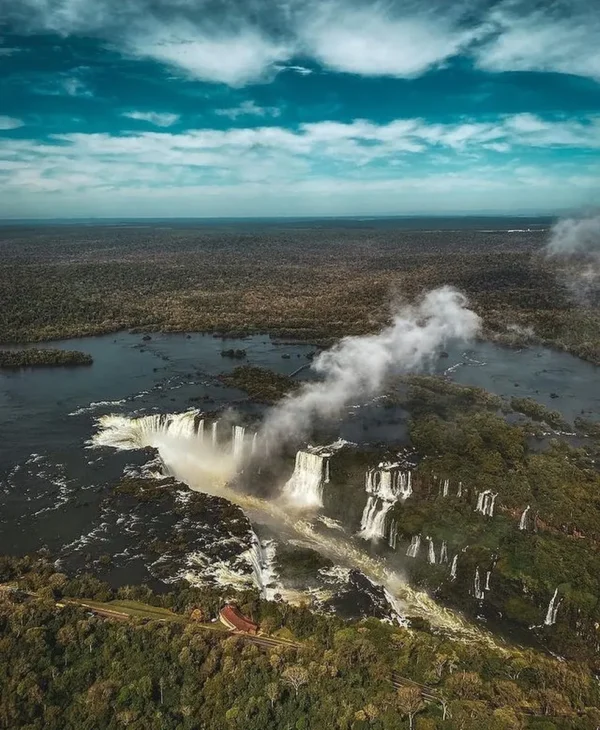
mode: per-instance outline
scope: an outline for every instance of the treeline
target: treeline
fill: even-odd
[[[14,369],[30,367],[78,366],[87,366],[93,364],[93,358],[88,354],[79,351],[52,349],[23,349],[19,350],[0,350],[0,369]]]
[[[512,234],[477,231],[424,231],[316,228],[237,230],[199,228],[123,230],[100,226],[84,228],[0,229],[0,252],[5,263],[0,272],[0,298],[4,305],[0,323],[0,342],[44,340],[110,332],[126,328],[167,331],[207,331],[242,334],[265,332],[284,337],[324,342],[346,335],[370,332],[389,319],[389,303],[394,291],[409,300],[427,289],[451,283],[466,293],[484,321],[487,336],[506,337],[514,344],[523,341],[540,341],[600,363],[600,320],[597,309],[572,306],[551,265],[538,252],[545,240],[545,232]]]
[[[594,676],[582,665],[568,664],[530,650],[457,642],[429,632],[426,625],[411,629],[392,626],[372,619],[346,623],[335,617],[316,615],[304,608],[262,601],[252,592],[237,595],[241,610],[261,623],[263,630],[297,640],[301,646],[259,647],[237,637],[206,629],[196,622],[181,623],[146,620],[112,621],[92,614],[68,602],[69,597],[105,600],[115,597],[141,600],[188,615],[199,607],[205,621],[215,617],[224,597],[220,592],[192,589],[182,583],[168,593],[157,596],[141,585],[112,590],[89,575],[71,579],[42,559],[0,559],[0,578],[37,594],[37,598],[7,590],[0,590],[0,638],[3,660],[0,672],[0,728],[36,730],[101,730],[125,727],[134,730],[177,730],[222,729],[264,730],[328,728],[344,730],[399,730],[415,719],[417,730],[593,730],[600,722],[600,692]],[[402,685],[401,677],[427,685],[435,701],[424,703],[419,691]]]

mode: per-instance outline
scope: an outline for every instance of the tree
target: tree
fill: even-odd
[[[284,679],[295,691],[295,696],[297,696],[299,688],[308,683],[308,673],[306,669],[299,665],[292,665],[285,669],[282,675]]]
[[[422,697],[420,688],[409,686],[405,687],[401,687],[397,690],[396,703],[399,711],[403,717],[408,717],[410,730],[414,729],[414,719],[416,715],[426,707]]]
[[[279,698],[280,694],[280,690],[278,682],[273,682],[266,685],[266,695],[269,700],[271,704],[271,708],[273,708],[275,703]]]

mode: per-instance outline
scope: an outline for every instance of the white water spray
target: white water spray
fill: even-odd
[[[271,443],[308,436],[316,421],[337,418],[350,403],[374,396],[381,392],[388,377],[397,373],[418,371],[432,361],[436,354],[448,341],[470,339],[476,335],[480,327],[480,318],[467,307],[467,299],[451,287],[445,286],[427,293],[417,305],[405,307],[393,315],[392,324],[377,334],[344,338],[330,349],[320,354],[310,366],[323,379],[307,383],[297,392],[283,399],[267,416],[264,427],[267,440]]]
[[[367,540],[378,540],[386,536],[386,516],[396,502],[407,499],[412,493],[412,475],[410,471],[405,472],[401,471],[398,464],[382,463],[378,468],[368,470],[365,476],[365,487],[368,497],[361,520],[360,537]]]

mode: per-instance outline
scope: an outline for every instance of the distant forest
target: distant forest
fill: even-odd
[[[548,233],[537,230],[515,233],[467,230],[421,231],[374,227],[261,226],[250,223],[245,227],[178,226],[171,229],[149,226],[0,226],[0,298],[4,305],[0,317],[0,342],[27,342],[110,332],[127,328],[161,331],[207,331],[244,334],[258,331],[324,343],[344,335],[369,332],[387,320],[392,302],[414,298],[423,290],[449,283],[464,291],[484,319],[486,335],[512,345],[527,341],[545,342],[596,363],[600,362],[600,321],[597,309],[573,306],[552,264],[539,253]]]

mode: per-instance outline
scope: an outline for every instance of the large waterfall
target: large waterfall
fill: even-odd
[[[285,485],[283,491],[285,497],[299,506],[304,507],[323,507],[323,485],[329,481],[329,463],[330,453],[321,453],[317,450],[306,449],[297,452],[294,471],[291,477]]]
[[[416,558],[418,555],[420,549],[421,539],[421,535],[416,535],[411,538],[411,542],[408,548],[406,553],[407,557]]]
[[[523,531],[527,529],[527,516],[530,509],[530,505],[527,505],[521,516],[519,526],[519,530]]]
[[[547,626],[551,626],[555,624],[557,619],[557,614],[560,603],[558,599],[558,589],[557,587],[550,601],[547,611],[544,623]]]
[[[478,498],[476,510],[484,515],[491,517],[493,516],[495,501],[498,495],[490,490],[487,490],[478,494]]]

